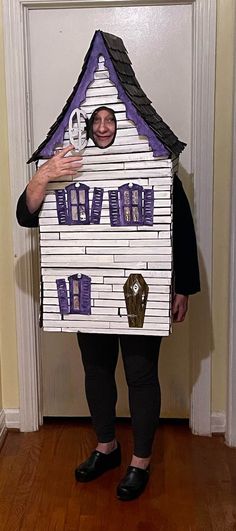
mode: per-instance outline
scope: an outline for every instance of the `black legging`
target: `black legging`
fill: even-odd
[[[86,394],[94,428],[99,442],[109,442],[115,438],[115,412],[117,397],[117,391],[115,379],[115,371],[117,363],[120,340],[124,369],[129,391],[129,403],[134,439],[134,454],[138,457],[147,457],[151,456],[152,445],[159,418],[161,397],[158,376],[158,361],[161,337],[124,335],[96,334],[78,333],[78,341],[81,351],[85,374],[85,384]]]

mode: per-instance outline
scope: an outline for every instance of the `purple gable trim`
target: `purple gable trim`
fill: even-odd
[[[110,76],[110,80],[114,83],[117,88],[119,97],[122,100],[126,107],[127,118],[135,123],[138,131],[139,135],[147,137],[154,156],[169,156],[169,152],[158,139],[140,115],[126,94],[119,80],[101,34],[97,32],[95,37],[93,46],[85,73],[77,90],[75,95],[60,124],[49,141],[40,153],[40,157],[47,158],[52,157],[56,143],[57,144],[61,144],[64,137],[64,131],[68,126],[70,114],[75,107],[80,107],[81,103],[85,100],[87,88],[94,78],[94,72],[97,67],[98,59],[99,55],[103,55],[105,60],[106,67],[108,68]]]

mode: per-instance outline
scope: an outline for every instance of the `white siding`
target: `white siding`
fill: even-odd
[[[117,89],[111,82],[103,60],[100,58],[98,69],[86,93],[86,99],[81,107],[89,116],[101,104],[115,109],[117,121],[117,134],[114,144],[106,149],[97,148],[90,139],[83,153],[84,163],[83,168],[72,182],[85,183],[90,187],[89,199],[91,208],[93,188],[97,186],[104,188],[104,194],[101,221],[99,225],[58,225],[55,194],[54,190],[64,188],[73,180],[69,177],[62,182],[54,182],[49,184],[45,202],[40,217],[40,237],[43,286],[43,326],[45,331],[63,331],[74,332],[79,330],[88,332],[157,335],[166,336],[171,332],[171,288],[172,266],[172,180],[178,164],[178,160],[154,158],[146,137],[140,137],[134,124],[127,119],[125,105],[119,100]],[[154,226],[110,227],[108,191],[130,182],[154,189]],[[56,278],[65,278],[74,273],[90,275],[92,280],[91,295],[91,315],[60,315],[57,295]],[[129,328],[123,290],[123,286],[131,272],[141,273],[149,286],[149,291],[143,328]],[[64,147],[70,142],[67,130],[64,137]]]

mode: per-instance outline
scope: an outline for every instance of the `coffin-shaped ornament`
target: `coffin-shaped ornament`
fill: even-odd
[[[135,274],[130,274],[126,282],[123,287],[126,305],[129,327],[135,327],[142,328],[143,326],[146,306],[149,288],[146,282],[141,274],[137,274],[133,273]]]

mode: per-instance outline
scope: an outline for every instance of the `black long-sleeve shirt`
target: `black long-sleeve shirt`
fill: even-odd
[[[179,294],[189,295],[200,291],[200,283],[198,261],[196,239],[193,220],[188,200],[185,193],[180,179],[175,175],[174,179],[173,194],[173,252],[175,292]],[[39,215],[42,205],[34,213],[30,213],[27,206],[26,197],[26,188],[18,200],[16,215],[18,222],[21,226],[34,228],[39,226]]]

